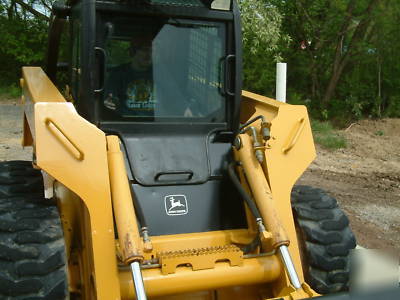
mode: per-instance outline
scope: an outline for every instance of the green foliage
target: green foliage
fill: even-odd
[[[13,84],[14,85],[6,86],[0,86],[0,100],[13,99],[17,98],[21,96],[21,90],[17,85]]]
[[[251,53],[254,54],[262,52],[269,52],[277,55],[276,51],[278,50],[278,43],[281,38],[281,33],[280,29],[282,18],[276,7],[269,5],[267,1],[247,0],[239,0],[242,16],[242,20],[243,38],[244,48]]]
[[[32,7],[32,11],[38,14],[34,15],[18,4],[14,1],[8,0],[3,0],[0,4],[0,34],[2,43],[0,49],[0,78],[2,86],[7,86],[16,83],[20,76],[20,70],[23,65],[41,65],[44,60],[47,43],[48,22],[47,17],[40,12],[33,9],[35,1],[30,1],[28,6]],[[40,11],[44,11],[46,8],[42,3]],[[48,5],[46,1],[41,2]]]
[[[296,0],[291,1],[275,0],[269,0],[284,18],[282,24],[283,34],[288,34],[291,38],[290,46],[279,49],[283,58],[288,64],[288,85],[291,91],[295,91],[297,98],[310,99],[309,107],[316,117],[323,119],[341,119],[342,123],[351,119],[358,119],[366,117],[383,117],[387,116],[400,117],[400,61],[397,56],[400,51],[400,39],[398,39],[398,26],[400,19],[400,1],[394,0],[316,0],[312,1]],[[327,97],[329,85],[334,78],[335,71],[338,75],[337,81],[333,85],[333,93]],[[292,98],[289,92],[288,99]]]
[[[46,24],[40,20],[34,19],[22,22],[19,20],[8,20],[5,25],[0,27],[0,34],[2,37],[2,54],[10,57],[20,63],[30,63],[43,60],[44,56],[44,46],[46,45],[47,35]]]
[[[336,150],[341,148],[345,148],[347,146],[346,139],[339,133],[334,129],[330,122],[326,121],[322,122],[317,120],[312,120],[311,125],[314,137],[315,142],[325,148],[332,150]]]
[[[398,117],[396,118],[400,117],[400,95],[394,95],[390,97],[389,98],[387,102],[387,107],[383,116],[393,118]]]
[[[243,85],[245,89],[264,94],[270,94],[274,92],[275,72],[275,63],[282,60],[280,50],[283,45],[287,45],[290,36],[281,32],[282,17],[277,8],[268,1],[252,0],[240,0],[239,3],[241,11],[242,20],[243,42],[243,61],[244,80]]]
[[[400,61],[397,56],[400,51],[399,27],[400,19],[400,0],[315,0],[311,1],[299,0],[238,0],[242,15],[243,39],[243,87],[248,90],[272,97],[275,93],[275,63],[282,61],[288,63],[288,95],[289,103],[306,105],[314,118],[331,121],[342,125],[355,119],[365,118],[400,117]],[[0,85],[8,87],[0,89],[9,94],[9,86],[18,82],[22,65],[43,65],[47,42],[49,8],[54,0],[28,0],[25,7],[12,0],[0,0]],[[337,72],[338,77],[333,86],[332,93],[327,97],[330,85]],[[60,55],[60,61],[66,61],[64,51]]]

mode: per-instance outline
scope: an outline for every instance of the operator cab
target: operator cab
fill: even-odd
[[[225,54],[225,29],[222,23],[207,21],[197,21],[173,18],[160,18],[155,24],[153,20],[143,17],[133,19],[118,17],[109,17],[105,24],[109,34],[105,37],[106,69],[103,98],[100,121],[140,122],[144,121],[157,122],[186,122],[221,123],[226,122],[225,97],[221,92],[223,75],[221,74],[223,61]]]
[[[238,125],[241,94],[241,33],[237,3],[230,0],[195,0],[103,1],[95,2],[84,0],[71,3],[69,18],[72,45],[71,50],[70,79],[72,97],[80,114],[108,134],[114,134],[120,137],[126,157],[128,174],[135,196],[143,210],[152,235],[173,234],[242,228],[246,227],[243,204],[228,178],[226,169],[231,156],[231,142]]]

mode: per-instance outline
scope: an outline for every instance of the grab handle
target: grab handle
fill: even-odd
[[[231,87],[232,89],[231,82],[231,78],[230,73],[231,69],[229,68],[229,64],[230,60],[234,60],[235,59],[235,55],[231,54],[229,55],[227,55],[224,60],[225,70],[225,77],[224,90],[225,94],[226,94],[230,96],[235,96],[235,93],[230,90]]]
[[[80,161],[84,160],[84,154],[82,150],[77,146],[75,142],[73,142],[71,138],[50,118],[46,118],[45,123],[46,126],[50,132],[61,144],[65,149],[69,153],[76,159]]]
[[[101,93],[104,89],[105,71],[105,67],[106,53],[104,49],[100,47],[95,47],[95,53],[97,52],[101,54],[102,57],[101,64],[99,67],[99,75],[98,80],[100,83],[98,89],[95,89],[94,92],[97,93]]]
[[[176,178],[177,176],[175,175],[186,175],[186,178],[178,180],[179,181],[188,181],[192,179],[194,173],[190,170],[175,170],[173,171],[163,171],[156,174],[155,179],[157,181],[177,181]],[[169,179],[167,178],[163,179],[163,177],[169,177],[167,176],[171,176],[175,177],[173,179]]]
[[[304,127],[305,123],[305,119],[303,118],[302,118],[298,120],[295,126],[297,127],[297,128],[294,134],[290,138],[288,143],[285,144],[287,145],[283,147],[282,151],[285,153],[286,153],[293,148],[293,147],[297,142],[300,135]]]

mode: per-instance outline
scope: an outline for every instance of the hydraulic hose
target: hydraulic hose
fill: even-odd
[[[129,181],[129,185],[132,198],[134,204],[134,208],[136,213],[137,218],[141,227],[141,228],[146,227],[147,229],[147,225],[143,210],[139,202],[136,197],[136,195],[134,191],[131,183]]]
[[[261,220],[261,216],[256,205],[254,201],[248,194],[244,189],[239,180],[235,172],[234,165],[236,164],[233,162],[231,162],[228,167],[228,172],[231,179],[234,184],[238,190],[242,197],[246,202],[248,206],[256,220]],[[245,254],[253,252],[260,244],[260,240],[259,236],[256,236],[251,243],[242,247],[242,250]]]
[[[245,255],[246,254],[253,252],[259,245],[260,247],[260,240],[259,236],[256,236],[252,241],[252,242],[242,247],[241,248],[241,249]]]
[[[145,251],[152,250],[152,246],[149,235],[146,221],[144,213],[139,201],[138,201],[135,193],[131,183],[129,182],[130,191],[132,200],[134,205],[135,212],[141,228],[141,233],[143,238],[144,244],[144,249]]]
[[[259,119],[261,119],[263,123],[264,121],[265,123],[265,119],[264,116],[260,115],[258,116],[253,118],[242,125],[240,126],[238,132],[240,133],[244,133],[242,132],[244,128],[245,128]]]
[[[231,162],[228,167],[228,173],[232,181],[242,197],[245,201],[256,220],[261,219],[261,216],[257,207],[254,201],[250,196],[244,189],[239,180],[235,172],[235,163]]]

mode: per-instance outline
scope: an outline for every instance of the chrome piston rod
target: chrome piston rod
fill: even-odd
[[[131,268],[134,284],[135,291],[137,300],[147,300],[146,294],[145,292],[143,280],[141,271],[140,267],[140,263],[136,261],[130,264]]]
[[[301,288],[301,284],[295,269],[289,252],[287,246],[283,245],[278,248],[284,264],[286,270],[288,274],[290,280],[293,286],[297,289]]]

